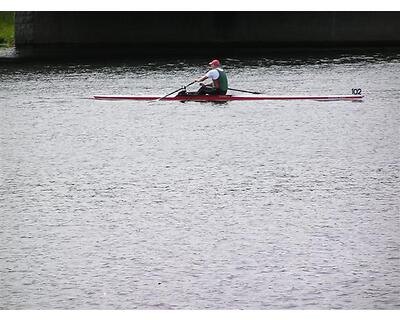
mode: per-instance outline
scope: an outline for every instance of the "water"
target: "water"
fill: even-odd
[[[189,102],[110,102],[85,99],[95,94],[165,94],[203,74],[205,60],[86,61],[65,63],[9,63],[0,65],[1,140],[0,231],[0,309],[383,309],[400,309],[399,124],[400,55],[367,54],[322,56],[279,57],[251,59],[223,59],[231,87],[262,91],[268,94],[350,94],[352,88],[362,88],[367,98],[362,102],[267,101],[218,104]]]

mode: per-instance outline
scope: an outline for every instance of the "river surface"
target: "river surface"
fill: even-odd
[[[270,95],[350,94],[352,88],[363,88],[364,102],[268,101],[251,102],[237,101],[222,104],[187,102],[114,102],[89,99],[95,94],[166,94],[202,75],[209,59],[178,60],[137,60],[0,63],[1,160],[0,187],[0,309],[400,309],[400,217],[399,213],[400,165],[400,54],[359,54],[344,53],[335,55],[264,57],[253,59],[222,58],[232,88],[258,90]]]

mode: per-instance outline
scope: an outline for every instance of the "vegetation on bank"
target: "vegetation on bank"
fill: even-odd
[[[14,21],[15,13],[13,12],[0,12],[0,47],[10,47],[14,45]]]

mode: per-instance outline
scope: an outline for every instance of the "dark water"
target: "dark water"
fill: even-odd
[[[94,94],[167,94],[205,72],[203,60],[130,61],[126,60],[64,63],[8,63],[0,65],[1,159],[0,212],[0,309],[400,309],[399,125],[400,117],[400,54],[341,55],[333,56],[244,59],[223,59],[232,87],[257,90],[270,94],[350,94],[352,88],[362,88],[366,96],[364,102],[331,102],[297,101],[231,102],[222,105],[191,102],[109,102],[86,99]]]

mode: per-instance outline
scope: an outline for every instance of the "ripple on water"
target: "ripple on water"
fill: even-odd
[[[226,66],[232,85],[278,94],[345,94],[354,86],[363,88],[367,98],[361,103],[335,102],[232,102],[223,106],[195,103],[104,102],[82,99],[96,93],[123,94],[169,92],[186,83],[188,78],[205,71],[199,61],[186,61],[184,65],[124,61],[111,64],[7,64],[0,75],[0,99],[2,107],[0,209],[0,247],[2,282],[0,289],[0,307],[4,309],[393,309],[399,308],[399,218],[398,214],[399,172],[398,129],[400,116],[398,106],[399,60],[377,56],[343,56],[278,61],[274,59],[240,60],[231,59]]]

